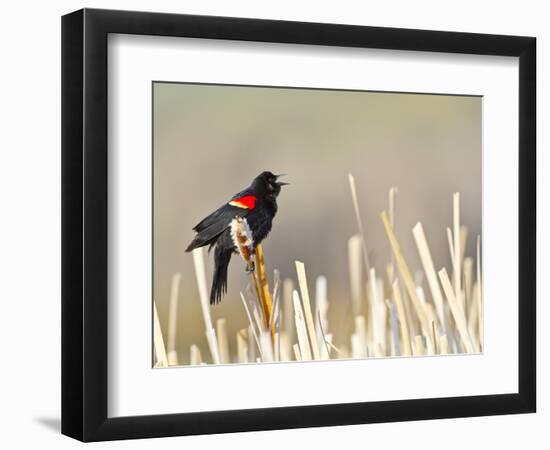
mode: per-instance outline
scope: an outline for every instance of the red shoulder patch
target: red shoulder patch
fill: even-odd
[[[256,197],[252,195],[248,195],[233,200],[229,202],[229,205],[245,209],[254,209],[256,201]]]

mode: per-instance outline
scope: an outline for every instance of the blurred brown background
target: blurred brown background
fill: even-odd
[[[348,238],[357,231],[347,176],[350,171],[355,177],[371,262],[379,272],[384,269],[391,253],[380,219],[380,212],[387,207],[388,188],[398,186],[395,230],[411,270],[421,267],[411,231],[417,221],[422,221],[437,269],[450,266],[446,227],[452,225],[452,192],[461,192],[461,221],[470,229],[466,255],[475,255],[474,238],[481,232],[481,97],[476,97],[186,84],[154,83],[154,131],[154,292],[162,327],[166,331],[171,278],[175,272],[181,272],[177,343],[179,360],[188,363],[190,344],[198,344],[204,357],[208,354],[191,254],[183,252],[193,236],[191,228],[204,217],[250,183],[262,170],[288,174],[286,180],[292,184],[284,188],[278,200],[279,208],[271,234],[263,244],[269,270],[278,269],[283,277],[295,277],[294,260],[305,262],[312,293],[316,276],[324,274],[328,278],[329,320],[345,320],[350,300],[347,249]],[[249,281],[238,255],[230,264],[228,293],[220,305],[212,307],[213,319],[226,316],[233,349],[235,332],[248,324],[239,295]],[[208,257],[209,283],[213,258]]]

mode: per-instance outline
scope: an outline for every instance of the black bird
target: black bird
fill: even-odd
[[[252,233],[253,243],[254,248],[266,238],[272,227],[272,221],[277,211],[276,199],[285,183],[277,181],[281,175],[275,175],[269,171],[265,171],[255,178],[250,186],[232,197],[230,201],[219,208],[196,225],[193,229],[197,234],[187,248],[186,252],[208,245],[210,250],[215,246],[214,258],[215,266],[210,296],[210,303],[214,304],[220,302],[223,295],[227,290],[227,272],[232,253],[237,253],[231,234],[231,222],[237,216],[245,219]]]

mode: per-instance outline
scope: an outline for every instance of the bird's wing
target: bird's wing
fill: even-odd
[[[256,207],[256,197],[248,192],[243,191],[243,195],[236,194],[229,202],[223,205],[196,225],[193,229],[197,234],[187,248],[187,252],[206,245],[212,246],[216,240],[225,230],[229,228],[232,221],[236,216],[245,217]]]
[[[196,225],[193,230],[200,234],[201,240],[205,242],[209,241],[217,236],[230,226],[231,221],[237,216],[242,217],[246,217],[255,207],[256,201],[256,197],[250,194],[234,196],[230,201],[219,208]]]

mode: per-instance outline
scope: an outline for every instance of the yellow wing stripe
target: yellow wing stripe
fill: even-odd
[[[246,205],[242,203],[237,200],[234,200],[229,202],[229,205],[245,209],[249,209],[250,208]]]

